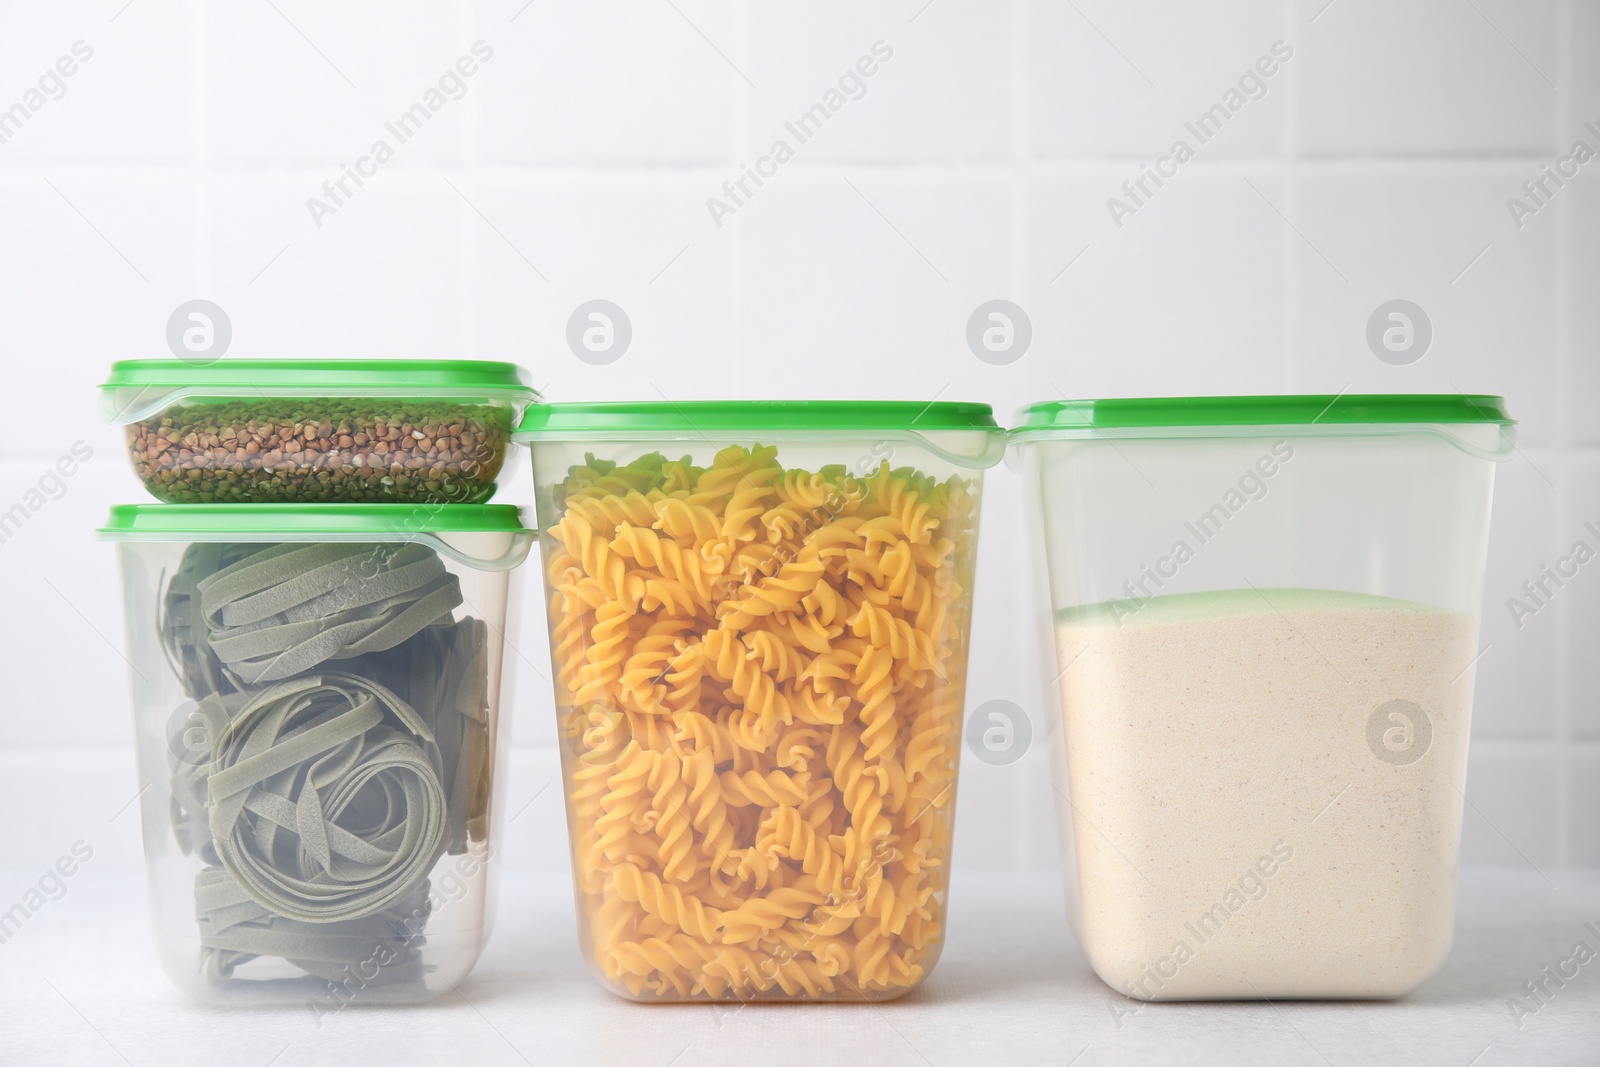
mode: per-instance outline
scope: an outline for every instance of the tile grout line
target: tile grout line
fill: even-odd
[[[1011,153],[1013,161],[1010,257],[1014,289],[1020,304],[1028,293],[1027,275],[1031,249],[1028,237],[1027,215],[1030,206],[1028,180],[1031,173],[1031,147],[1029,139],[1029,110],[1027,106],[1028,59],[1026,43],[1033,0],[1015,0],[1012,10],[1012,30],[1009,43],[1011,51]],[[1023,815],[1018,819],[1012,845],[1014,867],[1025,869],[1030,861],[1028,842],[1032,839],[1034,821],[1042,817],[1054,818],[1053,803],[1047,816],[1042,816],[1035,804],[1028,803],[1031,773],[1023,768],[1021,773],[1010,775],[1011,804]]]
[[[194,225],[193,242],[199,293],[190,295],[214,300],[211,294],[220,292],[215,266],[210,255],[213,233],[212,215],[215,206],[209,185],[210,157],[207,129],[210,113],[208,89],[210,76],[206,47],[210,37],[210,21],[205,0],[192,0],[190,9],[192,17],[191,40],[194,52],[191,62],[191,90],[194,95],[190,111],[190,119],[193,125],[191,151],[191,190]]]
[[[748,219],[730,234],[726,286],[732,312],[726,338],[726,358],[731,364],[731,377],[738,387],[737,395],[749,395],[744,357],[746,344],[747,288],[745,284]],[[735,142],[730,157],[733,167],[737,167],[755,135],[755,91],[749,84],[738,88],[738,105],[735,112],[734,133]],[[740,59],[748,66],[754,51],[754,34],[749,5],[736,5],[737,37],[741,47]]]
[[[1574,830],[1572,774],[1574,758],[1572,747],[1572,677],[1570,661],[1572,616],[1570,602],[1564,601],[1557,609],[1553,656],[1557,677],[1553,714],[1555,731],[1560,748],[1555,767],[1557,866],[1565,870],[1571,863]],[[1570,236],[1572,206],[1570,196],[1557,205],[1556,222],[1568,224],[1558,225],[1555,240],[1555,338],[1556,359],[1555,376],[1560,408],[1556,414],[1556,443],[1565,460],[1570,450],[1572,431],[1567,387],[1571,369]],[[1573,79],[1572,0],[1563,0],[1557,11],[1560,47],[1556,59],[1560,83],[1555,110],[1556,138],[1567,128],[1574,108]],[[1572,466],[1564,461],[1558,465],[1562,487],[1555,502],[1558,530],[1567,530],[1572,517]]]
[[[1526,168],[1550,162],[1549,154],[1482,156],[1436,154],[1413,156],[1289,156],[1281,149],[1266,153],[1225,154],[1196,159],[1185,165],[1185,173],[1235,174],[1241,172],[1303,170],[1326,173],[1442,172],[1456,174],[1468,169],[1502,169],[1523,177]],[[424,184],[443,174],[460,174],[464,166],[480,178],[563,179],[579,183],[625,179],[651,183],[665,176],[726,178],[727,161],[604,161],[553,160],[532,162],[484,160],[480,155],[461,164],[418,163],[395,170],[388,180]],[[235,163],[213,164],[208,155],[204,163],[113,164],[66,161],[56,164],[20,160],[0,165],[0,177],[28,181],[43,173],[75,182],[118,181],[164,183],[194,176],[201,169],[217,179],[265,185],[326,178],[339,161],[330,159],[319,164],[301,163],[264,172],[259,165]],[[826,177],[863,171],[904,174],[911,177],[964,178],[1005,175],[1016,163],[1010,152],[985,159],[887,161],[879,157],[855,160],[797,161],[789,170]],[[1087,172],[1125,176],[1128,166],[1149,162],[1149,155],[1086,154],[1031,158],[1029,164],[1042,176],[1074,175]]]
[[[474,226],[470,213],[458,209],[462,287],[459,299],[461,319],[458,329],[467,358],[496,358],[480,349],[483,344],[483,332],[479,319],[480,306],[474,296],[482,291],[479,270],[481,258],[477,241],[478,229]],[[477,174],[482,154],[481,120],[482,116],[482,93],[469,93],[460,134],[460,155],[463,175]],[[461,20],[464,41],[471,42],[489,37],[480,33],[479,15],[482,10],[481,5],[462,5]]]
[[[1300,308],[1303,280],[1297,248],[1289,232],[1282,234],[1286,289],[1288,297],[1282,328],[1286,333],[1284,349],[1287,364],[1286,389],[1292,393],[1299,390],[1300,366],[1305,354],[1301,352],[1300,323]],[[1285,71],[1285,110],[1282,152],[1287,164],[1285,179],[1285,201],[1290,211],[1297,212],[1300,192],[1298,160],[1300,94],[1299,89],[1299,65]],[[1284,20],[1285,41],[1294,36],[1296,0],[1281,0],[1280,15]]]

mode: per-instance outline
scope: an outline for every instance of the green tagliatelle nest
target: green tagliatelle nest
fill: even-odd
[[[441,855],[486,839],[490,763],[486,624],[451,616],[462,600],[457,581],[430,547],[410,544],[212,545],[191,545],[163,597],[162,639],[175,671],[195,701],[178,709],[169,728],[173,829],[182,849],[207,863],[196,877],[196,902],[204,970],[214,978],[228,978],[237,966],[257,956],[281,956],[312,975],[329,976],[380,955],[384,982],[418,977],[417,936],[429,917],[428,874]]]
[[[315,923],[362,917],[390,906],[431,867],[443,850],[447,817],[439,749],[432,732],[412,708],[385,687],[352,675],[331,673],[276,685],[230,709],[226,698],[210,698],[199,705],[213,736],[207,802],[212,843],[222,864],[251,898],[281,916]]]

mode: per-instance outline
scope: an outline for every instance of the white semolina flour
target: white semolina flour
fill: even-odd
[[[1113,987],[1139,999],[1393,997],[1409,991],[1433,973],[1450,948],[1477,623],[1473,616],[1377,596],[1312,590],[1248,589],[1102,604],[1061,613],[1057,630],[1070,812],[1061,812],[1067,857],[1077,862],[1074,928],[1096,971]]]

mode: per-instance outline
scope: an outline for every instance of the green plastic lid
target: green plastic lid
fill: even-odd
[[[901,430],[921,432],[941,430],[998,430],[990,405],[974,403],[905,401],[756,401],[626,402],[568,403],[535,406],[528,409],[515,434],[530,438],[553,439],[575,434],[646,431],[676,433],[715,430],[754,430],[847,431]]]
[[[1502,397],[1490,395],[1445,394],[1343,394],[1146,398],[1053,401],[1037,403],[1021,409],[1014,435],[1053,431],[1087,431],[1136,428],[1390,424],[1432,425],[1475,424],[1514,425]]]
[[[98,539],[117,542],[173,542],[222,541],[235,542],[414,541],[430,544],[454,558],[481,569],[502,569],[521,563],[531,546],[533,531],[524,525],[519,507],[504,504],[145,504],[113,506],[105,525],[97,531]],[[471,534],[511,534],[507,550],[502,539],[492,539],[497,551],[491,557],[478,554],[470,549]]]
[[[910,439],[955,462],[978,467],[993,466],[1003,455],[1004,436],[988,404],[958,402],[813,400],[809,401],[752,400],[748,401],[661,401],[536,404],[528,408],[512,439],[523,442],[622,439],[703,440],[713,435],[739,434],[753,439],[858,436]]]
[[[187,397],[363,396],[496,401],[523,405],[540,399],[523,369],[512,363],[474,360],[424,359],[224,359],[208,363],[193,363],[180,359],[141,359],[116,361],[101,388],[105,416],[115,424],[142,420],[175,400]]]

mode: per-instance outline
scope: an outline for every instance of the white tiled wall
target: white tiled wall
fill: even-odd
[[[0,111],[81,40],[94,54],[0,150],[0,511],[81,438],[96,456],[0,550],[0,864],[44,862],[80,836],[118,865],[139,861],[113,554],[89,536],[110,503],[141,498],[112,433],[97,421],[93,388],[113,357],[165,355],[163,323],[179,301],[205,296],[231,313],[235,354],[478,356],[524,362],[553,398],[890,397],[984,399],[1006,414],[1025,401],[1068,394],[1379,390],[1502,391],[1523,423],[1523,454],[1503,469],[1495,518],[1466,830],[1468,859],[1553,868],[1600,863],[1600,570],[1586,571],[1520,631],[1504,601],[1600,518],[1599,161],[1518,229],[1505,202],[1580,137],[1600,149],[1599,9],[1596,0],[1263,0],[1226,4],[1097,0],[896,0],[863,4],[694,0],[399,2],[79,0],[0,6]],[[970,705],[1001,697],[1046,714],[1035,650],[1018,619],[1035,582],[1021,558],[1017,482],[1002,468],[990,476]],[[1048,866],[1055,863],[1047,761],[1040,745],[1017,765],[965,767],[957,862],[974,867]],[[531,589],[514,723],[509,854],[520,865],[560,864],[563,838],[541,625]],[[305,206],[480,39],[493,51],[454,99],[319,228]],[[1281,40],[1294,50],[1251,101],[1119,229],[1105,204]],[[812,140],[718,227],[705,205],[880,42],[892,52]],[[1434,349],[1413,367],[1382,365],[1364,346],[1369,311],[1395,296],[1420,302],[1435,322]],[[964,346],[964,322],[977,302],[1016,299],[1033,317],[1034,348],[1007,368],[981,364]],[[578,362],[561,339],[571,308],[595,296],[617,301],[633,318],[634,347],[608,368]],[[530,481],[518,466],[504,494],[526,501]]]

